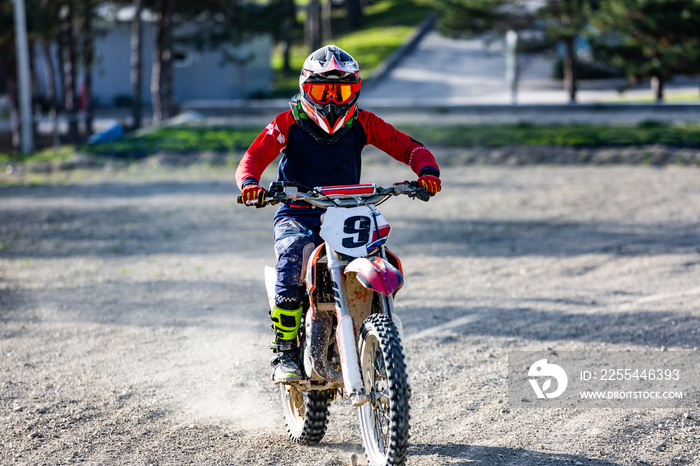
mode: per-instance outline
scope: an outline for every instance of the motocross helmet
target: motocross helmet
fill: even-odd
[[[354,124],[361,82],[358,63],[345,51],[334,45],[328,45],[313,52],[304,62],[299,79],[300,94],[297,100],[300,111],[316,124],[314,125],[302,125],[318,140],[322,142],[331,142],[338,139]]]

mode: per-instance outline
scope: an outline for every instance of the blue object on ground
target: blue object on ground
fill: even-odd
[[[89,139],[88,142],[92,144],[95,143],[103,143],[117,141],[123,139],[125,134],[123,126],[118,122],[114,122],[98,133],[93,134]]]

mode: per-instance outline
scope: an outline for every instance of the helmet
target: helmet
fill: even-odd
[[[355,116],[361,83],[358,63],[345,51],[334,45],[328,45],[313,52],[304,62],[299,79],[300,93],[298,101],[302,111],[323,131],[313,130],[314,136],[318,139],[336,139],[344,133],[343,128],[347,129],[354,124]]]

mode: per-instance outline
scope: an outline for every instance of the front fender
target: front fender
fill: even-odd
[[[404,282],[402,274],[400,270],[392,265],[386,260],[377,256],[369,258],[364,257],[355,259],[346,266],[344,273],[347,275],[351,273],[356,273],[358,281],[366,288],[388,296],[393,294],[402,287]]]

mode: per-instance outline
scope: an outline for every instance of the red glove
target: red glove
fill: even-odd
[[[258,204],[262,204],[264,201],[266,192],[264,188],[256,184],[250,184],[242,188],[242,193],[243,203],[247,205],[249,201],[256,201],[251,203],[253,205]]]
[[[425,175],[418,178],[418,184],[422,187],[428,192],[432,194],[435,194],[441,190],[441,182],[439,178],[435,176],[431,175]]]

